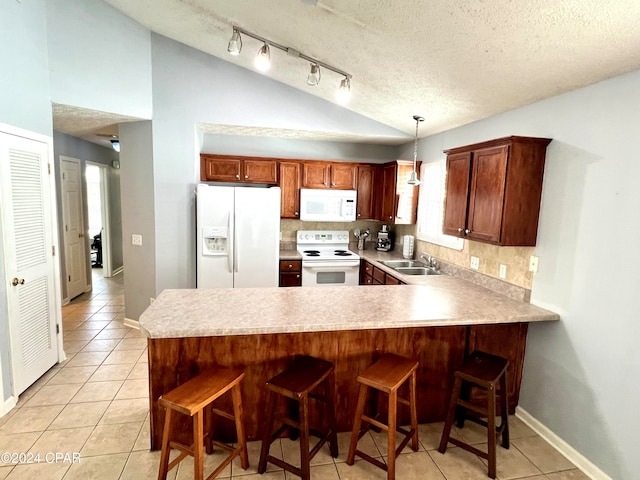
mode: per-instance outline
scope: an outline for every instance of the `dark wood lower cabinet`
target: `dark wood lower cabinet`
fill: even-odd
[[[149,378],[151,417],[151,449],[160,449],[164,415],[156,402],[160,396],[197,375],[201,370],[219,365],[243,369],[246,373],[242,388],[245,422],[248,439],[257,440],[261,431],[266,398],[265,382],[272,376],[285,369],[289,361],[299,354],[312,355],[335,363],[336,411],[339,431],[350,431],[356,404],[358,387],[357,374],[373,363],[380,354],[387,352],[414,358],[419,361],[417,384],[417,399],[419,422],[440,421],[444,419],[453,382],[453,372],[461,365],[468,350],[478,349],[507,357],[511,363],[509,371],[510,409],[512,413],[518,403],[526,338],[527,324],[500,324],[495,325],[403,328],[282,334],[155,339],[148,339]],[[178,418],[178,440],[189,443],[190,423],[188,418]],[[216,435],[227,439],[233,437],[233,425],[229,422],[217,422]],[[401,408],[400,422],[407,422],[405,409]],[[230,408],[222,398],[221,408]]]
[[[302,286],[301,271],[301,261],[297,260],[289,261],[291,260],[280,260],[279,279],[279,287],[297,287]]]

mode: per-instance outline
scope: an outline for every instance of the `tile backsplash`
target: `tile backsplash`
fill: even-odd
[[[535,247],[502,247],[468,240],[464,241],[464,248],[460,251],[417,240],[414,250],[416,260],[423,253],[428,253],[437,259],[473,272],[470,268],[471,256],[479,258],[479,267],[477,272],[523,288],[530,290],[532,283],[532,273],[528,271],[530,255],[535,255]],[[367,228],[371,229],[371,235],[368,239],[368,248],[372,248],[376,241],[376,234],[382,227],[383,222],[375,221],[338,222],[307,222],[285,219],[281,221],[282,242],[296,242],[296,230],[350,230],[350,241],[358,241],[353,234],[355,227],[363,230]],[[395,233],[396,243],[394,251],[401,251],[400,241],[403,235],[416,235],[416,225],[391,225],[391,230]],[[500,264],[506,265],[506,278],[501,280],[499,276]]]

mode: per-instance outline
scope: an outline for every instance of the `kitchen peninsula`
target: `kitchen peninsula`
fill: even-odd
[[[418,359],[418,408],[420,422],[436,421],[444,418],[453,372],[469,351],[477,348],[510,358],[510,410],[517,405],[528,322],[559,320],[559,315],[527,303],[519,302],[452,276],[440,275],[422,279],[419,285],[365,287],[202,289],[165,290],[141,316],[139,324],[148,337],[152,449],[159,449],[164,418],[156,403],[160,396],[193,377],[202,369],[217,364],[245,369],[246,376],[242,386],[247,434],[250,439],[258,438],[266,393],[263,387],[266,380],[286,367],[287,362],[297,354],[307,354],[333,361],[336,367],[336,407],[339,430],[348,431],[351,426],[357,393],[356,374],[373,362],[377,354],[390,352]]]

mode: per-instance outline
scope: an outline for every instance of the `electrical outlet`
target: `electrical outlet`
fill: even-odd
[[[142,235],[136,234],[132,234],[131,239],[131,241],[132,245],[141,246],[142,246]]]
[[[503,264],[500,264],[499,269],[499,278],[504,279],[506,279],[507,266]]]
[[[538,270],[538,257],[536,256],[530,256],[529,271],[535,274]]]
[[[471,260],[470,265],[471,269],[478,270],[479,268],[479,258],[474,256],[471,256]]]

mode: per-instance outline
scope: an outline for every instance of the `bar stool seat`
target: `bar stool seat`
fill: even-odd
[[[266,471],[267,462],[274,464],[306,480],[310,480],[310,461],[328,440],[332,457],[336,458],[338,454],[337,436],[334,399],[334,366],[331,362],[308,356],[301,356],[294,359],[289,368],[267,381],[266,386],[268,390],[267,413],[258,468],[258,472],[262,474]],[[300,456],[301,464],[299,468],[269,454],[271,443],[287,430],[300,434]],[[323,432],[310,428],[309,417],[309,397],[324,403],[328,429]],[[291,416],[275,412],[277,394],[298,402],[298,414]],[[320,439],[310,451],[309,438],[311,432]],[[272,434],[274,420],[283,424]]]
[[[387,480],[395,480],[395,468],[396,458],[411,439],[411,447],[413,451],[418,451],[418,430],[416,400],[416,373],[418,365],[417,361],[392,354],[385,354],[379,360],[369,367],[357,377],[360,387],[349,451],[346,463],[352,466],[357,455],[387,472]],[[378,460],[357,449],[358,440],[370,429],[372,425],[388,431],[388,456],[386,465]],[[386,425],[377,420],[364,414],[365,404],[369,387],[379,390],[389,396],[388,407],[388,421]],[[411,429],[407,431],[397,426],[397,402],[410,406]],[[409,400],[398,397],[398,388],[409,380]],[[402,433],[405,437],[396,449],[396,431]],[[361,432],[361,424],[363,420],[368,424]]]
[[[229,451],[229,455],[206,480],[215,478],[236,456],[240,456],[242,468],[246,470],[249,466],[244,429],[240,384],[246,373],[239,370],[222,367],[216,367],[202,373],[160,397],[158,404],[166,409],[163,433],[161,455],[158,479],[165,480],[168,472],[187,456],[194,456],[194,480],[203,480],[203,446],[206,446],[206,453],[212,453],[214,445]],[[238,447],[235,447],[212,439],[213,423],[213,415],[217,415],[235,422]],[[173,411],[193,418],[193,445],[187,446],[171,440],[174,418]],[[211,406],[214,401],[231,390],[233,405],[233,415]],[[176,449],[182,452],[169,464],[170,449]],[[204,426],[206,415],[206,433]]]
[[[507,378],[506,371],[509,363],[507,359],[479,351],[473,351],[454,375],[454,384],[447,415],[439,447],[441,454],[445,452],[449,442],[488,460],[488,475],[491,479],[496,477],[496,440],[498,436],[502,435],[502,445],[505,449],[509,449],[508,402]],[[463,428],[466,418],[487,428],[488,442],[488,451],[484,452],[458,439],[450,437],[451,428],[456,416],[456,411],[458,416],[458,427]],[[487,399],[485,406],[469,400],[472,387],[477,387],[486,391]],[[496,396],[499,392],[500,400],[501,425],[496,427]],[[469,415],[468,410],[474,413]]]

